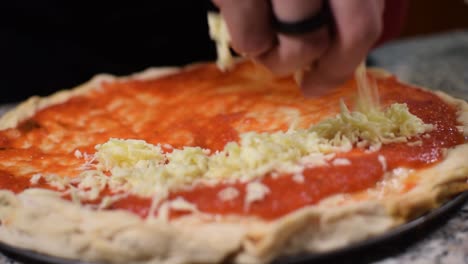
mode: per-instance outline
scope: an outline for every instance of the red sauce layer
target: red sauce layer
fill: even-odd
[[[241,65],[228,74],[221,74],[211,64],[175,75],[151,81],[124,81],[103,83],[100,89],[40,111],[31,118],[21,123],[17,128],[0,131],[0,188],[20,192],[32,186],[28,179],[34,174],[48,172],[72,178],[79,173],[78,168],[85,162],[73,156],[74,150],[93,154],[95,145],[106,142],[110,138],[140,138],[152,143],[167,143],[175,147],[194,146],[219,150],[228,142],[237,140],[239,133],[247,131],[274,131],[287,129],[291,120],[284,116],[278,116],[278,108],[296,109],[303,117],[302,128],[338,112],[338,100],[343,97],[348,104],[353,103],[356,85],[351,81],[320,98],[304,99],[291,79],[277,79],[247,63]],[[407,104],[411,112],[427,122],[436,125],[436,129],[429,133],[430,137],[415,138],[423,142],[422,146],[410,146],[405,143],[385,145],[378,153],[366,153],[358,149],[338,156],[351,160],[350,165],[309,168],[304,171],[304,183],[298,183],[289,175],[274,177],[268,175],[260,181],[271,189],[263,200],[255,202],[246,207],[244,203],[246,183],[238,183],[229,185],[238,189],[239,195],[234,200],[220,201],[217,193],[228,185],[206,186],[198,186],[191,190],[171,193],[170,198],[182,197],[197,206],[200,211],[215,214],[255,215],[267,219],[274,219],[305,206],[314,204],[332,194],[357,192],[374,186],[383,177],[383,168],[377,157],[382,154],[386,159],[388,170],[398,167],[423,168],[440,160],[444,149],[464,143],[463,135],[457,130],[456,110],[433,94],[400,84],[393,77],[378,81],[382,103],[386,105],[397,102]],[[130,196],[114,203],[110,209],[126,209],[142,216],[147,216],[151,199]],[[171,216],[175,217],[185,213],[173,211]],[[42,188],[51,188],[40,183]]]

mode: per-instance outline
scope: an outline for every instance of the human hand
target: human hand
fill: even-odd
[[[384,5],[384,0],[329,0],[328,4],[334,21],[313,31],[299,34],[277,32],[272,23],[274,17],[280,22],[293,23],[303,21],[318,13],[323,7],[326,0],[212,0],[220,9],[231,35],[231,45],[237,52],[254,60],[264,65],[277,75],[288,75],[302,71],[301,85],[305,95],[312,96],[321,94],[328,89],[345,81],[352,76],[356,67],[365,57],[367,53],[382,32],[382,20]]]

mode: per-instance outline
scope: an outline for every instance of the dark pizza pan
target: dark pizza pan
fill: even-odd
[[[465,203],[468,198],[468,192],[465,192],[455,197],[438,208],[431,211],[426,214],[407,223],[393,229],[383,234],[354,244],[343,248],[323,253],[307,253],[291,256],[286,256],[276,259],[273,264],[325,263],[367,263],[397,254],[427,235],[449,219],[451,215]],[[27,263],[50,264],[92,264],[92,263],[50,256],[32,251],[0,243],[0,252],[17,261]]]

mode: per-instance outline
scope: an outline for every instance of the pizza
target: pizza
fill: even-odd
[[[292,77],[278,78],[249,61],[239,61],[227,72],[220,71],[213,63],[194,64],[183,68],[157,68],[127,77],[100,75],[83,85],[42,98],[33,97],[0,118],[0,242],[54,256],[93,262],[117,263],[266,263],[279,256],[304,252],[326,252],[381,234],[438,206],[455,195],[467,189],[468,167],[466,160],[468,153],[468,103],[445,94],[404,84],[382,70],[369,70],[365,76],[379,88],[379,109],[361,111],[356,103],[357,82],[353,79],[318,98],[304,98]]]

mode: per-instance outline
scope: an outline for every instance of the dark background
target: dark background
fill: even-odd
[[[46,95],[56,90],[70,88],[86,81],[98,73],[109,73],[123,75],[142,70],[150,66],[173,65],[182,65],[190,62],[211,60],[215,58],[215,48],[209,38],[206,17],[207,9],[213,9],[209,1],[193,0],[179,1],[169,0],[127,1],[117,2],[97,1],[87,4],[81,1],[47,0],[3,1],[0,5],[0,103],[20,101],[34,94]]]
[[[209,0],[136,0],[118,1],[28,0],[0,1],[0,103],[23,101],[32,95],[47,95],[59,89],[71,88],[86,81],[96,74],[105,73],[124,75],[139,71],[151,66],[183,65],[192,62],[216,59],[214,45],[209,39],[206,18],[206,11],[214,8]],[[468,5],[462,0],[406,0],[409,6],[407,18],[400,37],[411,37],[457,29],[468,28]]]

